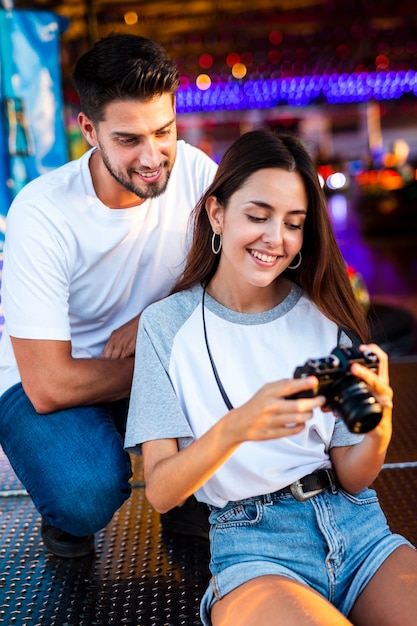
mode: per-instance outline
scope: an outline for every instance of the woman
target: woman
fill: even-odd
[[[417,552],[404,538],[390,532],[374,491],[367,488],[380,472],[391,436],[392,399],[386,354],[376,345],[362,345],[360,350],[374,353],[379,359],[378,372],[356,362],[349,367],[352,375],[368,384],[369,398],[381,405],[380,423],[364,434],[354,434],[326,406],[326,397],[317,393],[318,377],[292,378],[295,367],[312,357],[325,357],[340,343],[349,345],[352,333],[367,342],[367,323],[350,287],[345,265],[332,233],[326,207],[313,162],[298,139],[259,130],[243,134],[226,152],[213,182],[195,209],[193,241],[183,275],[170,297],[149,307],[142,316],[137,345],[137,360],[129,412],[126,447],[143,455],[147,498],[161,514],[184,502],[191,494],[210,506],[211,581],[200,607],[203,625],[313,625],[402,626],[414,624],[417,607]],[[309,397],[289,398],[302,392]]]

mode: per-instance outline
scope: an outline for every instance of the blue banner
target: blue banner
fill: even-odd
[[[63,164],[68,160],[68,150],[64,119],[60,61],[60,34],[66,29],[67,21],[48,11],[0,10],[0,194],[0,252],[3,247],[5,218],[12,199],[25,184],[34,178]]]

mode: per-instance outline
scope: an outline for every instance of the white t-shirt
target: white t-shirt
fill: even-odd
[[[217,166],[205,153],[181,140],[177,144],[177,155],[166,191],[162,196],[148,200],[134,208],[111,210],[98,199],[93,187],[89,166],[90,150],[80,158],[30,182],[17,196],[8,212],[2,283],[2,301],[5,323],[0,345],[0,395],[20,380],[10,341],[10,336],[34,339],[71,340],[73,357],[99,357],[112,331],[134,317],[152,302],[166,295],[183,268],[187,247],[186,232],[190,213],[212,180]]]
[[[178,293],[152,305],[143,313],[139,327],[137,349],[142,358],[136,360],[125,441],[126,448],[140,454],[142,442],[166,438],[176,438],[181,449],[203,434],[228,412],[215,379],[205,343],[202,316],[202,288],[196,287],[190,290]],[[205,313],[208,342],[221,382],[233,406],[238,407],[248,401],[265,383],[291,377],[296,367],[305,363],[310,358],[328,356],[338,343],[338,326],[323,315],[297,286],[293,285],[288,297],[279,305],[269,311],[256,314],[243,314],[227,309],[206,294]],[[228,502],[275,491],[318,469],[331,467],[329,447],[355,444],[363,438],[349,432],[341,419],[335,420],[333,413],[316,410],[301,434],[289,437],[259,442],[252,441],[241,444],[233,454],[195,494],[198,500],[222,507]],[[342,340],[350,345],[350,340],[342,333]]]

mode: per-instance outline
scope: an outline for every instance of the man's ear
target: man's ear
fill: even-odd
[[[224,208],[220,204],[215,196],[209,196],[206,201],[206,205],[205,206],[209,220],[211,224],[213,231],[217,234],[221,234],[223,229]]]
[[[87,141],[92,147],[96,147],[98,144],[96,132],[95,127],[92,121],[81,111],[78,115],[78,121],[80,129],[83,135]]]

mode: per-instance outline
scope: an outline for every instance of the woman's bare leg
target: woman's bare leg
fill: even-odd
[[[349,616],[355,626],[415,626],[417,622],[417,551],[405,545],[396,549],[379,568],[366,587],[359,596]]]
[[[346,626],[352,624],[324,598],[318,593],[306,586],[282,576],[266,575],[249,581],[233,590],[222,599],[214,604],[211,614],[213,626],[273,626],[277,625],[294,626]]]

